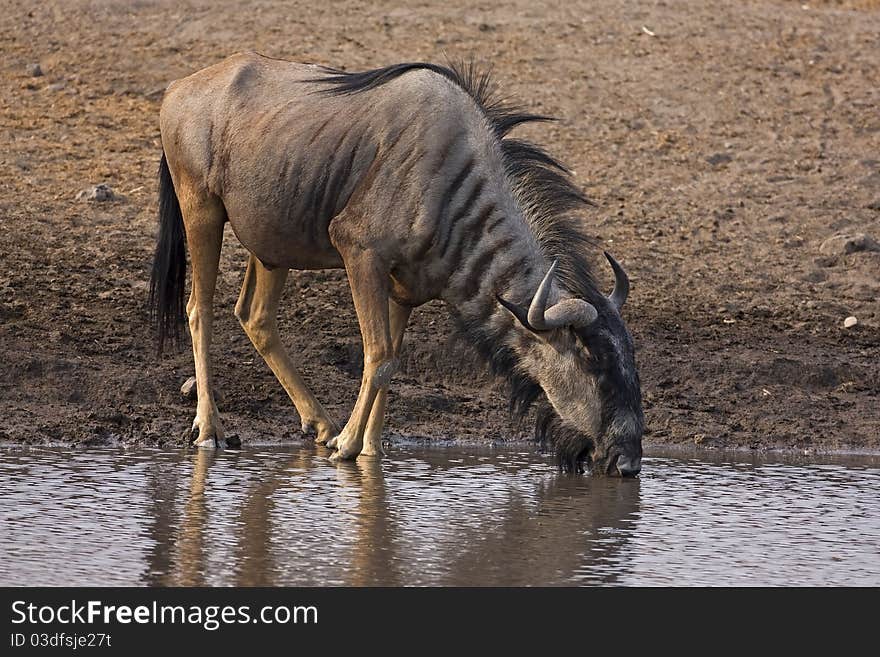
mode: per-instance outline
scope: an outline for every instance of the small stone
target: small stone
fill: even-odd
[[[27,69],[28,75],[32,77],[39,77],[43,76],[43,72],[39,63],[34,63],[29,65]]]
[[[106,184],[102,183],[88,189],[80,191],[77,195],[77,200],[84,201],[105,202],[115,200],[116,196],[111,187]]]
[[[706,158],[706,161],[713,166],[730,163],[734,159],[731,155],[727,153],[716,153]]]
[[[846,328],[850,328],[858,324],[858,319],[854,316],[848,316],[844,321],[844,327]]]
[[[180,389],[181,395],[188,400],[194,400],[197,396],[197,384],[195,376],[191,376],[183,383]]]
[[[180,389],[180,393],[185,399],[192,400],[196,400],[198,395],[197,392],[197,382],[195,376],[191,376],[183,383]],[[219,390],[215,387],[213,391],[214,398],[217,403],[222,402],[223,396]]]
[[[47,91],[55,93],[61,91],[65,89],[65,84],[61,82],[57,82],[49,85],[46,88]]]
[[[820,252],[825,255],[847,255],[855,252],[866,251],[880,251],[880,244],[873,238],[863,233],[857,233],[853,234],[841,234],[835,235],[825,240],[820,247]]]

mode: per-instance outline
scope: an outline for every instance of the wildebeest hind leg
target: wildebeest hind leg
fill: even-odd
[[[324,443],[339,432],[338,428],[309,389],[282,344],[277,325],[277,310],[288,273],[287,269],[268,269],[252,254],[249,259],[243,285],[235,310],[235,314],[256,349],[266,362],[288,394],[301,418],[303,433],[314,429],[317,433],[316,442]]]
[[[363,447],[360,454],[366,456],[380,456],[384,454],[381,445],[381,438],[387,399],[387,387],[380,389],[376,396],[365,431]],[[394,360],[398,358],[403,339],[405,329],[412,310],[411,307],[400,305],[390,299],[389,304],[389,320]]]
[[[189,190],[185,184],[181,184],[178,192],[192,265],[192,290],[186,309],[192,340],[197,386],[197,412],[190,431],[190,440],[198,447],[217,447],[224,436],[219,414],[213,395],[213,376],[210,355],[213,321],[213,300],[221,250],[225,212],[222,202],[216,197]]]

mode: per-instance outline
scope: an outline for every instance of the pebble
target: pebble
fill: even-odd
[[[77,200],[84,201],[104,202],[116,199],[116,196],[111,187],[106,184],[102,183],[88,189],[80,191],[76,196]]]
[[[835,235],[825,240],[821,245],[819,250],[822,254],[829,255],[845,255],[862,251],[880,251],[880,244],[874,238],[863,233],[857,233],[853,234],[841,234]]]
[[[854,316],[848,316],[844,321],[844,327],[846,328],[850,328],[858,324],[858,319]]]
[[[180,389],[180,392],[183,397],[189,400],[197,400],[197,382],[195,376],[191,376],[183,383]],[[223,398],[222,394],[215,387],[214,392],[214,397],[216,402],[221,402]]]
[[[190,400],[196,399],[197,395],[197,384],[195,376],[191,376],[183,383],[180,389],[180,392],[183,397]]]
[[[730,163],[734,159],[731,155],[727,153],[716,153],[712,155],[707,157],[706,161],[713,166]]]
[[[34,77],[39,77],[43,76],[43,72],[39,63],[35,63],[28,66],[27,70],[29,76]]]

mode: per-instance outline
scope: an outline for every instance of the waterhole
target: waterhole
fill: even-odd
[[[310,446],[223,451],[0,449],[0,585],[388,585],[880,585],[880,457],[789,458],[704,452],[691,456],[648,451],[638,479],[560,475],[549,457],[527,449],[394,447],[386,459],[332,464],[325,450]]]

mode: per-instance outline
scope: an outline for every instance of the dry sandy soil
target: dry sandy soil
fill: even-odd
[[[402,61],[473,57],[492,66],[506,92],[534,110],[562,120],[522,130],[567,163],[597,206],[583,215],[599,247],[609,248],[631,272],[634,287],[625,314],[637,341],[650,443],[826,450],[880,448],[880,252],[820,253],[822,241],[838,233],[866,233],[880,240],[880,1],[619,2],[442,2],[335,2],[112,0],[4,1],[0,25],[0,359],[0,440],[24,443],[176,445],[195,408],[178,390],[193,369],[189,349],[157,359],[145,301],[156,228],[155,173],[160,152],[157,116],[164,85],[239,50],[360,69]],[[431,304],[415,313],[400,373],[392,389],[388,434],[394,436],[501,441],[528,435],[507,417],[504,390],[476,367],[466,347],[449,341],[450,325],[442,304]],[[292,274],[281,321],[283,336],[320,398],[339,420],[346,418],[359,384],[360,342],[344,272]],[[246,256],[230,232],[225,245],[217,299],[216,373],[226,428],[248,442],[299,439],[296,412],[231,315]],[[78,191],[107,182],[122,198],[104,203],[78,201]],[[845,329],[843,319],[853,315],[859,324]]]

